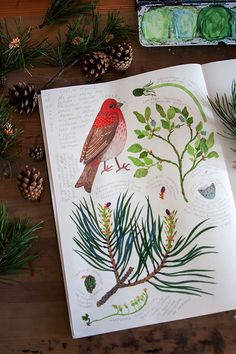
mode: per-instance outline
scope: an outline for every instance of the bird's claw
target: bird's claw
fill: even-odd
[[[116,173],[123,169],[127,171],[128,171],[131,169],[129,168],[130,164],[128,163],[123,163],[123,165],[119,167],[116,171]]]
[[[106,165],[105,167],[104,165],[104,168],[101,172],[102,175],[104,172],[110,172],[113,168],[112,164],[111,166]]]

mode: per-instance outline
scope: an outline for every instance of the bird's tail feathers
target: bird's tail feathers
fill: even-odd
[[[85,190],[89,193],[91,193],[91,191],[94,179],[96,175],[100,162],[99,160],[93,160],[85,166],[83,171],[80,177],[76,183],[74,187],[79,188],[83,186]]]

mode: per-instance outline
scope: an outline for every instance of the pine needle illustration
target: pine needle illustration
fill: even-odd
[[[157,290],[164,292],[185,294],[199,296],[203,294],[211,294],[202,288],[206,284],[214,284],[210,275],[213,270],[205,269],[197,269],[189,265],[197,258],[215,252],[212,246],[199,245],[198,238],[215,226],[204,226],[205,220],[196,225],[187,236],[177,236],[177,210],[171,211],[167,209],[163,222],[159,215],[156,221],[153,214],[152,207],[147,197],[146,213],[138,204],[133,207],[132,196],[126,193],[119,196],[114,210],[111,209],[111,204],[99,205],[97,211],[91,197],[89,205],[85,199],[75,206],[76,210],[73,213],[72,219],[76,227],[78,237],[73,237],[77,247],[74,251],[92,267],[103,272],[113,272],[115,284],[97,303],[98,307],[102,305],[119,290],[147,283],[151,284]],[[137,256],[135,261],[133,255]]]

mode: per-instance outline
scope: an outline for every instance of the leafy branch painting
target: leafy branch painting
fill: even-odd
[[[117,291],[147,283],[151,284],[157,291],[193,295],[210,294],[202,288],[205,284],[213,284],[209,269],[194,268],[190,265],[196,258],[215,253],[212,246],[199,245],[199,237],[204,235],[214,226],[203,226],[206,220],[194,226],[187,236],[177,236],[177,211],[166,210],[166,214],[161,221],[160,215],[155,220],[149,199],[147,198],[146,211],[137,204],[133,206],[132,196],[126,193],[119,196],[114,210],[111,209],[111,203],[101,204],[96,208],[91,197],[89,204],[85,199],[75,206],[72,218],[77,230],[77,237],[73,237],[77,247],[74,251],[92,267],[103,272],[111,272],[114,276],[114,284],[96,303],[98,307],[106,303]]]
[[[112,313],[101,318],[92,320],[91,319],[88,313],[86,313],[82,316],[82,320],[84,320],[89,327],[92,323],[93,323],[108,319],[108,318],[117,317],[124,317],[133,315],[142,310],[146,305],[148,300],[148,296],[147,289],[145,288],[142,293],[143,294],[139,295],[127,305],[128,304],[118,305],[114,304],[112,305],[113,309]]]
[[[155,104],[156,112],[151,112],[151,107],[146,107],[144,114],[136,111],[133,112],[137,119],[143,126],[141,129],[134,129],[137,139],[157,139],[167,148],[165,157],[161,155],[157,147],[153,150],[138,143],[132,145],[128,148],[128,152],[135,153],[137,157],[129,156],[129,158],[138,168],[133,176],[139,178],[147,176],[151,167],[157,168],[161,172],[165,163],[176,167],[178,171],[180,185],[182,196],[187,203],[188,199],[186,195],[184,185],[186,178],[192,171],[196,169],[201,162],[211,158],[219,158],[218,153],[212,149],[214,145],[214,132],[207,134],[201,121],[194,125],[194,119],[189,113],[187,107],[181,109],[170,105],[166,112],[160,104]],[[188,136],[184,142],[183,147],[179,150],[174,141],[176,135],[181,133],[184,129],[188,131]],[[175,154],[175,159],[169,159],[170,152]],[[185,160],[191,160],[190,164]],[[185,131],[183,137],[186,136]]]

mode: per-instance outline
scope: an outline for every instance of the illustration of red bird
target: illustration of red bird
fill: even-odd
[[[104,161],[104,170],[101,172],[110,171],[112,167],[106,166],[106,161],[115,158],[118,168],[117,172],[122,169],[129,170],[128,165],[124,163],[121,167],[116,157],[123,151],[127,137],[127,133],[126,124],[122,112],[120,108],[123,104],[112,98],[108,98],[103,103],[99,112],[96,117],[91,129],[85,141],[82,151],[80,159],[85,165],[84,169],[80,177],[74,186],[78,188],[83,186],[86,191],[90,193],[92,188],[93,182],[97,172],[100,163]]]

